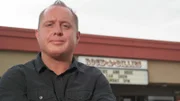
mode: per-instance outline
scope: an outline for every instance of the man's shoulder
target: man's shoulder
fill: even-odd
[[[11,67],[6,71],[9,72],[17,72],[15,71],[21,72],[26,71],[33,68],[31,67],[34,67],[34,60],[31,60],[23,64],[18,64]]]

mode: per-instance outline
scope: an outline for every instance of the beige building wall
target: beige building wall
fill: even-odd
[[[180,84],[180,62],[176,62],[164,61],[148,61],[149,78],[149,82],[152,83],[167,83]]]
[[[148,60],[148,66],[149,78],[149,82],[152,83],[161,83],[180,84],[180,62],[161,61],[154,61],[150,60],[149,62]],[[9,51],[0,51],[0,77],[6,70],[14,65],[26,63],[28,61],[34,58],[36,58],[37,53],[29,52],[10,51]]]
[[[20,64],[26,63],[28,61],[36,57],[37,53],[25,52],[11,51],[0,51],[0,77],[6,70],[7,72],[7,69],[15,65]]]

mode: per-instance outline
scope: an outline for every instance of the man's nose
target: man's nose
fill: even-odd
[[[54,33],[54,35],[62,36],[63,35],[63,31],[60,25],[57,25],[54,30],[55,30]]]

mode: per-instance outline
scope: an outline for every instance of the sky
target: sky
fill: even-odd
[[[81,33],[94,34],[98,35],[113,36],[119,37],[136,38],[142,39],[159,40],[167,41],[180,42],[180,0],[61,0],[73,9],[76,14],[78,15],[79,19],[79,29]],[[52,4],[56,0],[0,0],[0,26],[5,26],[23,28],[33,29],[37,29],[38,23],[38,18],[39,14],[43,9]]]

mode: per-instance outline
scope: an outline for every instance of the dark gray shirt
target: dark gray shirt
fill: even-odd
[[[71,65],[67,71],[62,74],[58,75],[57,75],[46,67],[46,66],[41,59],[40,53],[35,60],[33,60],[25,64],[18,65],[14,66],[7,71],[2,77],[0,83],[0,101],[114,101],[116,100],[113,94],[110,86],[107,80],[103,74],[102,75],[101,71],[94,67],[87,66],[83,64],[78,62],[74,59]]]

